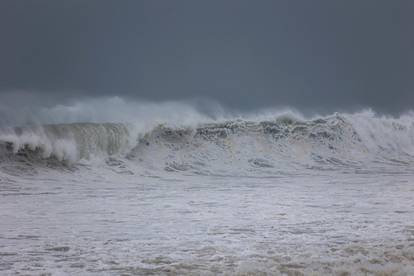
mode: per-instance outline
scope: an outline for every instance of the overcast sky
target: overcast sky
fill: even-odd
[[[414,0],[325,0],[246,1],[242,0],[167,0],[163,1],[123,0],[0,0],[0,92],[5,96],[14,91],[25,91],[33,96],[48,97],[57,101],[86,95],[90,97],[116,95],[157,101],[202,98],[212,99],[230,107],[244,109],[288,105],[301,109],[329,110],[371,107],[378,111],[395,112],[413,108],[414,102]]]

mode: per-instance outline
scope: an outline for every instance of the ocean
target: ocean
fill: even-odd
[[[213,119],[197,122],[157,122],[145,127],[138,127],[132,123],[100,122],[37,124],[18,127],[8,126],[0,130],[0,275],[404,275],[414,275],[414,115],[408,114],[396,118],[381,116],[368,112],[356,112],[306,118],[287,114],[262,117]]]

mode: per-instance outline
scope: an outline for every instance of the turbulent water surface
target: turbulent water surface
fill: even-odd
[[[4,128],[0,130],[0,274],[138,275],[145,274],[208,274],[355,275],[413,275],[414,269],[414,118],[408,115],[396,119],[360,114],[339,114],[307,120],[282,115],[268,120],[225,120],[186,126],[156,125],[143,131],[129,124],[105,123],[78,123]]]

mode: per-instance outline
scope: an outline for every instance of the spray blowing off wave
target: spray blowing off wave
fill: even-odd
[[[410,169],[414,166],[414,116],[406,115],[397,119],[378,117],[369,112],[351,114],[339,114],[307,120],[288,115],[277,115],[270,119],[250,119],[218,120],[196,124],[156,124],[149,128],[137,130],[137,127],[129,124],[103,123],[89,123],[55,124],[38,127],[9,128],[0,132],[1,158],[3,164],[17,157],[28,159],[33,163],[46,159],[75,165],[78,160],[95,158],[123,160],[135,168],[170,171],[183,171],[200,174],[239,174],[244,172],[277,173],[306,169],[332,169],[347,168],[360,169],[370,167],[382,168],[387,167]]]

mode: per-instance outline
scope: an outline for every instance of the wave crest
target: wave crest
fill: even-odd
[[[286,115],[278,116],[271,120],[227,120],[182,127],[160,124],[148,131],[137,133],[131,125],[110,123],[81,123],[46,125],[38,127],[14,128],[0,131],[1,155],[3,161],[24,153],[26,158],[38,159],[53,158],[60,162],[66,162],[72,165],[81,159],[116,157],[127,161],[136,168],[172,171],[184,171],[205,174],[217,173],[226,174],[260,172],[275,173],[286,172],[299,169],[332,169],[345,168],[360,169],[370,167],[382,168],[386,166],[412,168],[414,163],[414,116],[407,115],[397,119],[377,116],[369,112],[352,114],[335,114],[308,120]]]
[[[24,153],[28,156],[40,158],[52,158],[72,164],[81,159],[89,159],[93,157],[104,157],[111,155],[123,153],[128,149],[130,142],[130,137],[128,127],[123,124],[105,123],[101,124],[95,123],[73,123],[71,124],[58,124],[28,127],[18,127],[5,129],[1,131],[0,138],[3,150],[3,155],[20,154]]]

